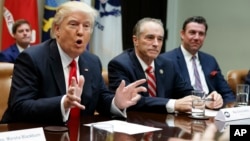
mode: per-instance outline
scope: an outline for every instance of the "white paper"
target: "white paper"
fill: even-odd
[[[44,128],[40,127],[38,128],[34,128],[21,130],[11,131],[1,132],[0,135],[0,141],[46,141],[43,129]]]
[[[211,117],[215,117],[217,115],[218,111],[217,110],[205,109],[205,116]]]
[[[218,111],[217,110],[205,109],[205,116],[211,117],[215,117],[217,115]],[[185,113],[192,114],[191,112],[187,112]]]
[[[153,131],[163,130],[160,128],[158,128],[146,126],[138,124],[133,123],[129,123],[125,121],[115,120],[111,120],[109,121],[99,122],[87,124],[83,124],[86,126],[91,126],[92,124],[101,123],[105,123],[112,124],[114,128],[114,132],[117,132],[129,134],[129,135],[143,133]]]
[[[250,106],[241,106],[243,107],[238,107],[228,108],[220,109],[218,113],[215,118],[215,120],[226,121],[238,120],[243,119],[250,118]]]
[[[215,124],[220,132],[224,132],[225,129],[229,127],[229,125],[250,125],[250,118],[246,118],[248,119],[237,120],[231,121],[226,122],[224,121],[215,120]]]

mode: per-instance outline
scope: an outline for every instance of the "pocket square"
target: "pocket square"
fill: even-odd
[[[210,74],[210,75],[212,78],[216,76],[218,72],[219,71],[212,71]]]

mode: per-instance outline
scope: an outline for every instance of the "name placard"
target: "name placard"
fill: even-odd
[[[46,141],[43,129],[42,127],[38,127],[40,128],[35,128],[20,130],[13,131],[1,132],[0,135],[0,141]]]
[[[216,120],[223,121],[229,121],[243,119],[250,118],[250,106],[241,106],[243,107],[238,107],[228,108],[220,109],[215,118]]]

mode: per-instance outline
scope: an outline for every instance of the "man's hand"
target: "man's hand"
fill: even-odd
[[[146,79],[141,79],[132,83],[125,87],[125,82],[126,81],[122,80],[119,86],[116,90],[116,95],[115,93],[114,101],[115,105],[120,109],[124,109],[136,104],[137,102],[141,97],[141,95],[137,93],[144,92],[148,91],[147,90],[145,87],[141,86],[138,86],[146,82]]]
[[[68,89],[66,96],[64,100],[64,108],[67,109],[74,107],[77,107],[83,110],[85,109],[85,106],[83,105],[81,105],[81,98],[83,86],[85,81],[83,76],[81,75],[79,76],[79,80],[78,85],[75,77],[72,77],[71,82],[71,84]]]
[[[184,112],[191,112],[192,108],[192,99],[195,98],[191,95],[184,97],[180,99],[177,99],[175,102],[175,111]]]
[[[211,109],[217,109],[222,107],[223,105],[223,100],[221,95],[215,91],[214,91],[205,98],[210,98],[214,101],[208,101],[206,102],[206,106]]]

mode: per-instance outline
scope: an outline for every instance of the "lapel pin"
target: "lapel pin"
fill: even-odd
[[[86,69],[85,67],[84,71],[88,71],[87,67]]]
[[[160,74],[163,74],[164,72],[161,68],[159,71]]]

